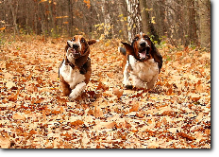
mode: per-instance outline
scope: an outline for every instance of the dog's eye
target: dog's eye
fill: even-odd
[[[75,37],[71,40],[74,41],[75,41]]]
[[[85,42],[85,39],[83,38],[82,37],[81,42]]]
[[[148,36],[144,36],[143,38],[148,40],[150,38]]]

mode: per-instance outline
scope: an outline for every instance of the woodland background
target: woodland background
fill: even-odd
[[[48,149],[77,148],[124,149],[128,148],[157,149],[211,149],[211,55],[210,51],[211,45],[211,14],[211,5],[209,0],[68,0],[0,0],[0,141],[0,148],[27,149],[33,149],[44,148]],[[124,89],[122,83],[123,76],[122,69],[123,57],[117,50],[121,41],[130,41],[134,34],[141,32],[147,32],[163,57],[163,65],[154,89],[150,90],[137,89],[129,90]],[[91,46],[92,74],[90,82],[87,86],[82,101],[69,102],[68,97],[62,97],[58,75],[58,68],[65,54],[64,49],[67,40],[71,39],[74,34],[83,34],[87,38],[101,39],[97,44]]]
[[[106,38],[110,39],[117,38],[130,41],[134,34],[138,33],[141,31],[149,34],[154,41],[159,43],[162,41],[167,40],[172,45],[177,46],[177,45],[210,47],[211,27],[210,9],[211,7],[210,0],[0,0],[0,21],[0,29],[7,33],[15,32],[13,34],[33,34],[57,37],[63,36],[63,35],[71,37],[75,34],[85,33],[90,38]]]

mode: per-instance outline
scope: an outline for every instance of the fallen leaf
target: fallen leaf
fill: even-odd
[[[120,99],[123,94],[123,90],[121,90],[117,88],[113,89],[113,94],[117,96],[118,99]]]
[[[99,107],[95,107],[94,114],[95,117],[98,118],[103,117],[103,113],[101,108]]]
[[[104,91],[109,89],[109,87],[108,87],[104,84],[101,82],[100,81],[96,89],[96,90],[103,89]]]
[[[82,143],[82,145],[85,146],[85,149],[87,144],[89,141],[89,137],[88,139],[86,131],[83,131],[82,141],[81,139]]]
[[[12,95],[8,96],[8,100],[11,101],[15,101],[13,102],[17,101],[18,96],[20,92],[18,89],[15,95],[13,92]]]
[[[187,134],[180,132],[176,134],[182,137],[187,139],[185,140],[187,140],[191,141],[197,139],[194,137],[190,136]]]
[[[137,103],[133,105],[129,112],[137,112],[139,108],[139,104]]]
[[[0,146],[3,150],[4,149],[10,148],[11,143],[9,138],[5,138],[0,136]]]
[[[15,83],[11,81],[9,81],[6,83],[6,87],[10,89],[11,88],[16,85],[15,84]]]
[[[84,122],[80,120],[77,120],[73,122],[70,122],[71,126],[78,126],[84,124]]]
[[[193,102],[197,102],[201,97],[201,96],[197,97],[191,97],[191,99]]]
[[[13,114],[12,118],[16,120],[25,120],[25,116],[23,114],[19,113],[14,113],[16,114]]]
[[[173,91],[173,89],[171,88],[169,88],[166,94],[168,95],[172,95]]]

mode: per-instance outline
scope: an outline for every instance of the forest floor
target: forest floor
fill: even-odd
[[[69,102],[68,97],[62,97],[59,85],[58,72],[58,68],[64,56],[64,49],[67,39],[54,39],[39,37],[33,37],[25,38],[20,37],[16,42],[7,42],[1,47],[0,58],[0,82],[1,94],[0,103],[0,148],[7,148],[115,148],[146,148],[150,149],[161,148],[202,148],[207,149],[211,148],[211,96],[210,53],[200,49],[190,49],[176,48],[166,44],[158,48],[163,57],[163,66],[157,82],[153,90],[148,91],[144,90],[124,90],[122,83],[122,57],[117,50],[120,42],[115,40],[109,41],[103,41],[91,46],[90,58],[92,59],[92,74],[90,83],[87,85],[83,101]]]

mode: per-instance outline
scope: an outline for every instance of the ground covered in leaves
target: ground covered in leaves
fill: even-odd
[[[0,58],[0,87],[1,91],[0,104],[0,147],[5,148],[122,148],[203,148],[207,149],[211,148],[211,115],[210,111],[211,107],[210,90],[211,90],[210,61],[210,53],[200,49],[182,48],[176,48],[166,44],[159,46],[159,50],[163,57],[164,63],[157,83],[154,89],[149,91],[143,90],[125,90],[122,85],[122,57],[117,50],[119,42],[115,40],[107,41],[100,41],[98,44],[91,46],[92,72],[91,80],[86,89],[83,101],[69,102],[68,97],[62,97],[59,85],[58,73],[58,67],[64,56],[64,48],[67,39],[53,39],[41,37],[21,37],[11,42],[7,42],[1,47]]]

